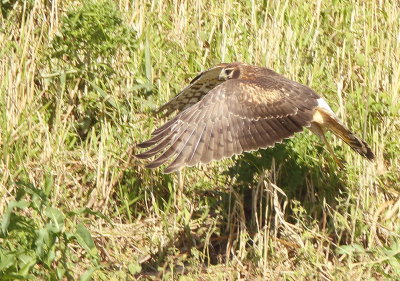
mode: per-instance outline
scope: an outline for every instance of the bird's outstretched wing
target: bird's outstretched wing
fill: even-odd
[[[168,162],[168,166],[164,172],[169,173],[175,171],[184,166],[192,166],[198,163],[206,163],[244,152],[272,146],[306,127],[310,126],[319,96],[309,88],[286,78],[266,68],[248,69],[243,68],[240,78],[227,80],[214,87],[207,94],[202,93],[199,101],[191,103],[186,109],[152,133],[152,138],[137,146],[151,149],[135,156],[142,158],[148,158],[159,154],[156,159],[146,166],[152,169]],[[175,109],[180,109],[185,107],[184,103],[177,103]],[[212,69],[213,77],[218,76],[218,71]],[[176,101],[180,99],[178,94]]]

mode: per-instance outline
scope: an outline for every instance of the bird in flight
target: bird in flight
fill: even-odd
[[[352,133],[338,118],[323,98],[316,94],[311,88],[286,78],[270,69],[237,62],[233,63],[221,63],[201,73],[192,80],[189,85],[172,99],[161,107],[157,112],[165,112],[165,116],[171,115],[175,110],[179,113],[153,132],[150,139],[137,145],[141,148],[149,148],[144,152],[135,156],[142,159],[158,156],[146,166],[150,168],[155,168],[167,162],[165,173],[171,173],[183,167],[222,159],[245,152],[274,146],[274,144],[292,136],[306,127],[321,138],[326,145],[334,160],[342,167],[340,160],[336,157],[324,134],[327,131],[331,131],[362,156],[370,160],[374,159],[374,155],[367,143]]]

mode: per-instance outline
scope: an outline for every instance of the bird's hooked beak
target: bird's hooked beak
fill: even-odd
[[[218,80],[221,81],[225,81],[229,79],[232,79],[233,78],[234,70],[233,68],[225,68],[223,69],[222,69],[218,77]]]
[[[219,82],[220,81],[224,81],[228,80],[228,77],[226,71],[225,73],[225,69],[223,69],[220,73],[218,77]]]

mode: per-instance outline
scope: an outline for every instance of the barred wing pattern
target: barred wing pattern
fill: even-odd
[[[172,119],[153,132],[151,138],[137,146],[151,149],[135,156],[139,158],[149,158],[158,154],[159,156],[146,167],[154,168],[166,163],[170,163],[164,172],[170,173],[186,166],[192,166],[198,163],[206,163],[244,152],[272,146],[276,143],[292,136],[306,127],[310,126],[319,96],[309,88],[286,78],[268,69],[236,63],[231,65],[223,64],[226,70],[228,66],[240,69],[240,77],[221,81],[198,101],[182,111]],[[220,70],[214,72],[215,68],[213,68],[211,77],[219,75]],[[173,105],[172,109],[168,108],[169,111],[185,107]]]
[[[168,102],[163,105],[158,109],[156,113],[164,111],[166,116],[169,115],[176,110],[181,111],[191,106],[196,103],[200,100],[213,88],[224,82],[219,80],[218,79],[219,74],[224,67],[229,64],[224,63],[215,66],[203,72],[202,72],[193,79],[188,86],[172,99]]]

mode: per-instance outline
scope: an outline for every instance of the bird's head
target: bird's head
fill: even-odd
[[[218,77],[218,80],[223,81],[225,81],[231,79],[238,78],[240,74],[240,69],[236,66],[229,66],[229,65],[222,69]]]

